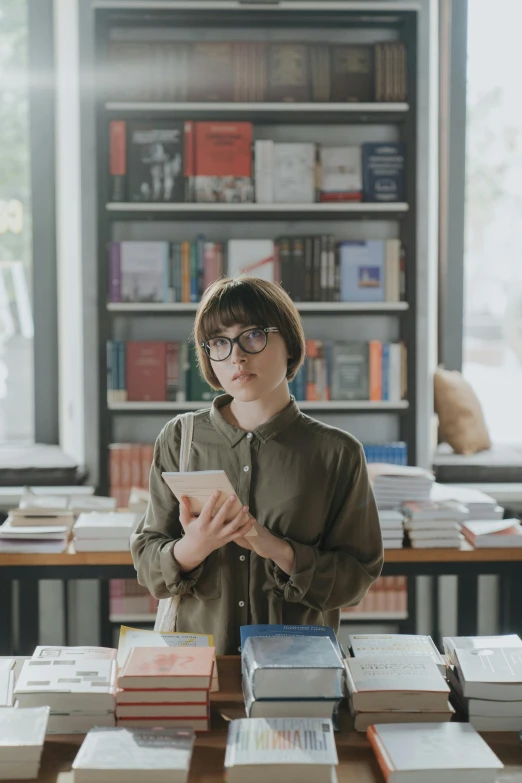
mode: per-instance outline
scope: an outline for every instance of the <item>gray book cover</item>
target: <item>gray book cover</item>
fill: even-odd
[[[368,343],[339,343],[332,343],[331,358],[331,400],[369,400],[369,348]]]

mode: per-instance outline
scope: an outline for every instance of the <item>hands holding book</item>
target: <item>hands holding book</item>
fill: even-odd
[[[214,510],[220,495],[219,491],[214,493],[204,505],[199,515],[191,513],[189,499],[183,495],[180,500],[180,521],[185,533],[184,537],[177,541],[173,549],[173,554],[184,572],[192,571],[215,550],[231,542],[256,552],[259,556],[272,559],[285,573],[290,574],[294,558],[293,548],[287,542],[275,536],[267,529],[258,523],[249,513],[247,506],[243,506],[237,515],[230,522],[226,522],[230,509],[238,499],[232,494],[214,516]],[[258,535],[252,538],[245,537],[254,526]]]

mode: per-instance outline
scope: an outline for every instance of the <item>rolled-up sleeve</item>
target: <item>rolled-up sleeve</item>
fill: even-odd
[[[274,579],[278,593],[288,602],[300,603],[321,611],[326,611],[359,603],[371,585],[380,575],[383,563],[383,546],[377,509],[369,479],[363,450],[361,446],[355,451],[342,450],[339,455],[336,479],[338,489],[332,509],[332,522],[325,521],[325,534],[317,545],[306,544],[290,538],[285,538],[294,550],[294,561],[291,573],[287,574],[274,564]]]
[[[150,500],[144,517],[131,538],[131,552],[139,583],[148,589],[154,597],[160,599],[175,595],[182,595],[192,593],[204,567],[204,562],[189,573],[183,573],[173,554],[173,547],[182,536],[183,532],[179,517],[179,503],[161,476],[163,471],[178,471],[181,422],[177,419],[166,424],[156,441],[149,479]]]

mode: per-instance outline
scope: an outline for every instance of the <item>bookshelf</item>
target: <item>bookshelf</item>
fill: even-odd
[[[188,1],[94,0],[96,62],[105,63],[108,42],[115,29],[122,40],[143,36],[149,42],[164,34],[171,40],[250,40],[348,43],[401,40],[406,47],[408,63],[408,102],[327,102],[194,102],[109,100],[102,94],[97,96],[98,245],[100,490],[108,489],[108,445],[115,440],[132,440],[134,432],[150,432],[149,442],[157,436],[158,425],[178,412],[208,407],[208,401],[106,403],[105,345],[108,339],[180,340],[188,337],[197,303],[144,303],[108,302],[107,249],[109,241],[165,239],[178,241],[182,233],[195,237],[199,230],[221,241],[237,237],[274,238],[285,233],[294,235],[332,233],[339,239],[399,238],[407,251],[406,301],[389,303],[297,302],[308,338],[406,340],[408,347],[408,400],[394,403],[363,401],[298,402],[300,408],[308,414],[354,432],[363,442],[368,431],[368,443],[379,439],[406,441],[410,465],[416,463],[417,369],[416,343],[417,315],[417,55],[417,13],[408,2],[292,2],[246,4],[232,0]],[[155,203],[110,202],[109,194],[109,121],[157,118],[251,121],[265,139],[272,133],[277,141],[324,141],[328,145],[395,140],[406,144],[406,201],[389,203],[355,202],[293,204]],[[144,419],[137,428],[132,423]]]

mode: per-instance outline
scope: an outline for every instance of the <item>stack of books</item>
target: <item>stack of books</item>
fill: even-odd
[[[5,522],[0,526],[0,552],[15,553],[42,553],[51,554],[60,553],[66,550],[70,532],[69,524],[60,525],[50,524],[45,525],[41,524],[21,525],[13,522],[13,517],[9,516]]]
[[[87,735],[72,765],[75,783],[143,783],[186,783],[194,745],[194,733],[189,727],[181,729],[155,729],[93,728]]]
[[[419,467],[393,465],[382,463],[370,463],[368,467],[368,471],[379,510],[400,508],[404,502],[411,500],[418,501],[426,501],[430,499],[430,494],[434,481],[434,477],[432,473]]]
[[[391,656],[382,655],[373,657],[346,658],[347,687],[349,695],[349,707],[354,720],[354,726],[357,731],[366,731],[370,725],[381,723],[391,723],[448,722],[455,712],[449,701],[450,691],[449,687],[434,661],[429,656]]]
[[[12,707],[14,702],[13,694],[15,681],[15,658],[0,658],[0,708],[8,707]]]
[[[73,528],[75,550],[79,552],[90,551],[130,551],[130,537],[139,522],[139,516],[134,513],[111,512],[107,513],[90,512],[80,514]]]
[[[456,783],[494,783],[497,779],[497,773],[503,768],[503,764],[476,731],[467,723],[432,723],[420,725],[403,724],[389,725],[375,725],[368,728],[368,738],[371,744],[384,777],[390,783],[430,783],[446,780]]]
[[[462,531],[466,540],[476,548],[505,548],[522,547],[522,527],[518,519],[511,518],[504,520],[494,520],[490,521],[484,520],[471,520],[464,523],[462,527]]]
[[[404,533],[403,524],[404,526],[404,516],[400,511],[379,509],[378,512],[384,549],[399,549],[403,547]]]
[[[436,501],[445,501],[452,500],[467,507],[468,511],[468,519],[473,520],[501,520],[504,514],[504,510],[493,497],[479,490],[472,487],[457,486],[449,484],[444,484],[434,483],[431,495],[431,500]]]
[[[516,635],[490,637],[445,637],[443,642],[451,666],[448,671],[454,705],[466,716],[472,726],[479,731],[522,731],[522,640]]]
[[[468,518],[468,510],[465,506],[454,501],[410,501],[402,504],[402,510],[406,518],[404,526],[410,543],[413,548],[459,548],[463,539],[461,532],[461,523]]]
[[[268,780],[273,780],[279,783],[291,783],[295,781],[302,783],[337,783],[336,767],[338,760],[331,719],[282,718],[278,719],[251,718],[230,721],[225,758],[225,783],[243,783],[247,780],[251,783],[264,783]]]
[[[43,706],[38,708],[24,709],[0,709],[0,780],[33,779],[38,777],[43,746],[46,733],[49,714],[49,707]]]
[[[446,675],[446,663],[429,635],[399,634],[386,634],[369,633],[365,634],[348,634],[351,657],[359,658],[383,656],[387,658],[393,658],[428,657],[434,662],[442,675]]]
[[[330,718],[336,722],[338,706],[343,694],[343,666],[338,649],[328,636],[302,635],[281,636],[249,636],[242,647],[242,681],[247,717],[285,718],[296,717]]]
[[[210,691],[215,652],[214,647],[181,647],[162,649],[155,647],[133,647],[119,672],[116,713],[118,727],[189,727],[196,731],[208,731],[210,727]]]
[[[37,647],[31,659],[25,661],[14,689],[14,694],[18,708],[48,706],[50,710],[47,734],[84,734],[95,726],[115,726],[116,650],[104,648]]]

